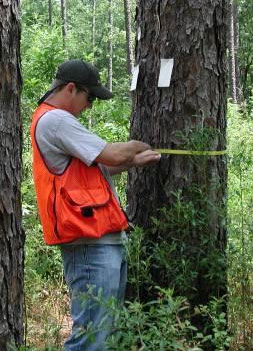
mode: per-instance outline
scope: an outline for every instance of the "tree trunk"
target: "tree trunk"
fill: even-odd
[[[66,0],[61,0],[61,10],[62,26],[62,31],[63,43],[63,47],[66,48],[66,43],[67,27],[67,15],[66,4]]]
[[[113,6],[112,0],[109,0],[109,44],[109,53],[108,72],[108,88],[112,93],[112,86],[113,68],[113,10],[112,6]]]
[[[93,64],[95,64],[96,48],[96,0],[93,0],[92,9],[93,16],[92,17],[92,52],[93,60],[92,58]],[[88,128],[91,129],[93,124],[93,119],[91,115],[88,118]]]
[[[52,0],[48,0],[48,17],[49,15],[48,20],[49,26],[52,26]]]
[[[151,0],[147,2],[140,0],[137,15],[137,26],[141,27],[142,37],[137,43],[137,62],[140,66],[139,80],[135,94],[131,126],[131,138],[147,142],[155,148],[199,150],[225,150],[226,106],[226,27],[227,9],[226,0],[210,0],[203,2],[195,0],[178,1],[170,0]],[[153,281],[162,286],[175,286],[175,292],[188,298],[192,305],[208,303],[211,296],[221,296],[226,293],[226,262],[224,254],[226,245],[226,229],[224,224],[226,181],[226,162],[224,156],[209,157],[201,156],[163,155],[158,166],[132,169],[129,173],[128,194],[128,214],[131,221],[145,229],[147,238],[158,244],[159,250],[152,253],[153,265]],[[174,65],[170,87],[166,88],[158,88],[158,81],[161,58],[174,58]],[[158,266],[163,256],[164,267]],[[157,219],[155,227],[152,222],[152,216]],[[142,296],[147,297],[149,293],[145,290]]]
[[[244,100],[242,84],[241,79],[241,75],[239,58],[240,40],[240,36],[239,17],[239,7],[237,2],[235,2],[234,5],[234,27],[235,51],[235,61],[236,73],[237,91],[237,95],[238,103],[240,103]]]
[[[21,173],[21,128],[20,105],[21,80],[20,65],[20,45],[19,0],[13,0],[11,1],[0,1],[0,74],[1,80],[0,87],[0,153],[1,157],[0,170],[0,285],[0,351],[6,351],[9,343],[19,345],[23,343],[23,320],[24,314],[23,310],[24,306],[23,281],[24,276],[23,272],[24,260],[24,234],[21,227],[21,197],[20,193]]]
[[[131,26],[131,0],[124,0],[125,21],[126,35],[127,55],[127,59],[128,71],[129,75],[131,75],[132,71],[133,63],[133,51],[132,46],[131,31],[132,33]]]
[[[95,63],[95,58],[96,42],[96,0],[93,0],[93,13],[92,30],[92,43],[93,59],[93,63]]]
[[[230,52],[230,76],[231,94],[233,103],[237,104],[238,100],[237,92],[238,92],[237,72],[236,65],[237,61],[236,58],[236,19],[235,12],[236,6],[235,8],[234,0],[230,0]]]

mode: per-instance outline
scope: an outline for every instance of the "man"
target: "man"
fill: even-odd
[[[121,143],[108,143],[82,126],[76,117],[83,111],[92,107],[92,103],[96,98],[106,100],[112,98],[111,92],[101,85],[97,69],[89,63],[79,60],[70,60],[59,66],[52,88],[43,97],[34,113],[31,128],[31,134],[33,150],[33,171],[38,204],[45,242],[50,245],[59,245],[62,255],[66,280],[71,292],[71,310],[73,322],[72,333],[65,343],[64,351],[102,351],[106,349],[105,340],[110,332],[112,320],[106,319],[106,327],[100,325],[106,314],[105,308],[90,297],[84,301],[84,296],[91,289],[95,296],[100,290],[105,301],[112,297],[120,301],[123,300],[126,282],[126,263],[123,243],[126,237],[125,230],[128,226],[127,220],[121,208],[110,176],[128,169],[133,166],[144,166],[160,161],[160,155],[145,143],[133,140]],[[87,331],[92,326],[95,330],[95,342],[90,342]]]

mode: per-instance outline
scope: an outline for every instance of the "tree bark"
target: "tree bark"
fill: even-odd
[[[108,88],[112,93],[112,88],[113,70],[113,10],[112,6],[113,6],[112,0],[109,0],[109,41],[108,45],[109,49],[109,53],[108,70]]]
[[[127,62],[128,72],[130,76],[132,72],[133,62],[133,51],[132,44],[131,31],[132,33],[131,24],[131,0],[124,0],[125,21],[126,35],[127,55]]]
[[[24,265],[24,235],[21,225],[21,197],[20,193],[21,173],[21,127],[20,104],[21,81],[20,64],[20,38],[19,7],[20,5],[18,0],[0,1],[0,75],[1,79],[0,86],[0,153],[1,157],[0,170],[0,277],[0,351],[6,351],[10,343],[16,344],[17,346],[23,344],[23,330],[24,304],[23,281],[24,275],[23,271]]]
[[[66,0],[61,0],[61,10],[62,26],[62,31],[63,43],[63,47],[66,48],[66,43],[67,27],[67,15],[66,4]]]
[[[131,138],[144,141],[156,148],[179,149],[224,150],[226,146],[225,138],[226,120],[226,41],[227,9],[226,0],[208,0],[204,2],[197,0],[178,1],[170,0],[140,0],[137,15],[137,26],[141,27],[142,37],[137,43],[137,54],[136,61],[141,67],[134,102],[131,124]],[[226,241],[225,219],[220,213],[225,212],[226,176],[226,162],[223,156],[216,157],[171,155],[162,157],[159,165],[149,168],[132,169],[129,173],[128,194],[128,214],[131,221],[145,229],[147,237],[162,246],[169,265],[165,268],[153,269],[153,281],[162,286],[175,286],[175,290],[178,294],[187,296],[192,305],[209,303],[210,296],[221,296],[226,293],[225,253]],[[166,88],[158,88],[158,81],[161,58],[174,58],[174,65],[170,87]],[[167,272],[170,267],[180,268],[172,265],[177,261],[182,267],[177,277]],[[221,257],[223,263],[222,268],[217,259],[217,268],[213,268],[212,256]],[[183,259],[195,273],[190,271],[184,276],[183,269]],[[157,230],[151,234],[150,228],[154,227],[151,217],[158,218]],[[219,276],[216,281],[214,277],[215,269],[219,270]],[[179,275],[185,280],[185,284],[179,282]],[[147,297],[148,293],[144,291],[143,296]],[[185,286],[188,278],[188,288]],[[168,213],[170,218],[166,219]]]

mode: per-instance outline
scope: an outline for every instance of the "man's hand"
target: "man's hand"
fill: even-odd
[[[135,155],[131,164],[131,166],[139,167],[147,166],[159,162],[161,158],[161,154],[160,154],[157,152],[149,149],[149,150],[144,151],[139,153]]]
[[[132,161],[132,162],[125,166],[117,166],[119,167],[107,166],[107,167],[110,173],[110,175],[120,174],[122,172],[127,171],[132,167],[143,167],[154,164],[160,161],[161,155],[157,152],[149,149],[139,153],[135,155]]]

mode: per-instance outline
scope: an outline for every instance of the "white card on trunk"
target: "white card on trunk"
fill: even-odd
[[[138,78],[139,72],[139,65],[138,65],[134,67],[133,66],[132,75],[132,81],[130,91],[132,91],[136,90]]]
[[[159,76],[158,87],[169,87],[170,85],[172,72],[174,64],[174,59],[161,59],[160,75]]]
[[[138,27],[137,37],[138,41],[141,39],[141,27]]]

